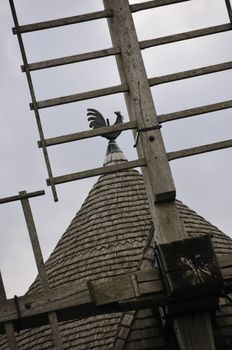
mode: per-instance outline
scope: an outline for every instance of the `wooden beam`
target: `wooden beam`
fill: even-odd
[[[20,323],[21,329],[33,328],[48,324],[47,314],[56,312],[59,322],[68,321],[72,319],[111,312],[117,312],[140,308],[162,305],[168,302],[168,298],[164,293],[162,283],[159,277],[158,269],[152,269],[116,277],[107,282],[101,283],[96,282],[92,283],[78,283],[63,286],[35,294],[23,296],[18,298],[21,314]],[[0,304],[0,333],[4,333],[3,324],[7,322],[13,322],[15,325],[18,318],[13,298]],[[132,279],[133,275],[137,279],[140,296],[136,296]]]
[[[11,322],[5,322],[3,325],[3,329],[7,337],[9,348],[11,350],[18,350],[18,348],[16,339],[14,331],[14,324]],[[0,275],[0,303],[6,303],[7,301],[6,294],[3,282],[1,272]]]
[[[53,176],[50,161],[46,147],[44,141],[44,134],[43,130],[40,116],[39,111],[36,105],[36,97],[32,80],[30,72],[27,68],[26,70],[26,75],[30,93],[31,97],[32,103],[35,106],[34,111],[35,116],[41,142],[42,142],[42,148],[46,166],[49,178],[51,182],[51,187],[54,200],[54,201],[58,201],[58,198],[55,186],[54,187]],[[9,0],[10,6],[15,27],[17,32],[17,36],[22,57],[24,66],[27,67],[28,63],[25,49],[23,41],[22,36],[19,29],[19,24],[13,0]]]
[[[189,109],[167,114],[159,115],[158,118],[159,123],[163,123],[165,122],[172,121],[185,118],[199,115],[214,112],[225,109],[232,108],[232,100],[227,100],[229,101],[225,101],[213,104],[203,106]]]
[[[158,77],[150,78],[149,81],[150,86],[155,86],[160,84],[172,82],[176,81],[195,77],[203,75],[210,74],[226,70],[232,69],[232,61],[228,62],[227,62],[220,64],[212,65],[199,68],[181,72],[167,75]]]
[[[146,163],[145,159],[139,159],[137,160],[120,163],[114,165],[102,167],[97,168],[83,171],[71,174],[60,176],[54,178],[55,184],[59,184],[63,183],[82,179],[101,175],[113,173],[119,171],[125,170],[138,167],[142,167],[146,165]],[[47,179],[47,183],[50,187],[50,181],[51,180]]]
[[[104,11],[100,11],[81,15],[74,16],[52,20],[41,22],[26,25],[22,25],[17,28],[16,26],[11,30],[13,30],[13,34],[17,34],[18,32],[23,33],[53,28],[63,26],[80,23],[105,18],[112,16],[112,11],[108,10],[102,10]]]
[[[191,148],[181,150],[172,152],[167,153],[169,161],[185,157],[196,155],[208,152],[219,150],[232,147],[232,139],[231,139],[223,141],[209,144],[208,144]]]
[[[22,192],[18,195],[9,197],[3,198],[0,199],[0,204],[7,203],[9,202],[21,200],[27,198],[32,198],[38,196],[44,195],[45,193],[45,191],[43,190],[41,191],[32,192],[28,193]]]
[[[33,110],[36,108],[40,109],[54,106],[81,101],[94,98],[105,96],[113,94],[120,93],[124,92],[128,90],[128,88],[127,84],[122,84],[120,85],[114,86],[106,88],[90,91],[61,97],[35,102],[36,103],[31,103],[30,106],[31,110]]]
[[[135,12],[148,9],[154,8],[167,5],[175,4],[185,2],[190,0],[150,0],[152,1],[143,2],[136,4],[134,4],[130,5],[131,12]]]
[[[230,0],[225,0],[226,5],[228,13],[229,18],[231,23],[232,23],[232,9]]]
[[[118,48],[108,48],[106,49],[100,50],[86,53],[80,54],[64,57],[37,62],[28,64],[27,68],[30,72],[31,71],[42,69],[55,67],[64,65],[69,64],[81,62],[85,61],[90,60],[106,57],[118,54],[120,54],[120,49]],[[24,65],[21,66],[22,72],[25,72],[26,69]]]
[[[21,201],[23,211],[28,230],[36,264],[38,271],[42,289],[44,292],[49,291],[49,285],[45,267],[38,237],[33,217],[29,201],[27,197],[27,191],[23,191],[19,193],[19,196],[22,196]],[[50,312],[48,315],[49,322],[51,327],[54,345],[56,349],[64,350],[64,348],[60,333],[59,328],[57,317],[54,312]]]
[[[90,282],[86,283],[82,282],[71,283],[66,285],[51,289],[49,291],[25,295],[18,298],[19,305],[21,314],[20,325],[22,329],[33,328],[48,324],[48,320],[47,313],[56,311],[59,322],[68,321],[73,319],[91,316],[98,314],[126,311],[151,307],[156,308],[160,306],[168,304],[169,298],[164,290],[158,268],[153,268],[115,277],[103,283],[95,282]],[[4,333],[4,323],[9,322],[13,322],[15,326],[18,317],[15,305],[14,299],[8,299],[0,302],[0,333]],[[217,256],[226,285],[230,285],[229,293],[232,289],[232,255],[221,256]],[[138,293],[135,290],[133,280],[136,280]]]
[[[146,129],[146,131],[140,133],[137,146],[139,157],[146,158],[147,167],[143,169],[143,173],[146,172],[149,179],[148,181],[152,184],[152,202],[157,201],[171,200],[175,198],[175,188],[167,159],[165,150],[160,130],[148,130],[158,124],[155,108],[148,81],[137,37],[132,17],[130,8],[127,2],[122,0],[116,2],[109,0],[104,0],[105,8],[113,10],[114,16],[108,20],[110,29],[113,46],[121,48],[121,56],[117,56],[120,73],[123,84],[127,84],[129,90],[127,103],[131,121],[137,121],[138,125],[138,129]]]
[[[159,38],[152,39],[141,41],[139,43],[141,49],[145,49],[160,45],[173,43],[185,40],[187,40],[204,36],[220,33],[228,31],[232,29],[232,27],[231,23],[226,23],[228,24],[224,24],[216,26],[200,29],[192,31],[185,32],[172,35],[166,36]]]
[[[46,147],[75,141],[93,137],[100,136],[113,132],[118,131],[122,131],[126,130],[135,129],[137,128],[137,123],[135,122],[128,122],[120,124],[114,125],[113,125],[95,129],[66,135],[47,139],[45,141]],[[41,147],[41,143],[39,140],[38,143],[39,148]]]

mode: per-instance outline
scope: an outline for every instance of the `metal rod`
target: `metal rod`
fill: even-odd
[[[49,291],[49,284],[47,276],[41,249],[33,217],[29,201],[27,195],[27,191],[20,191],[18,195],[22,197],[21,202],[24,215],[29,234],[32,247],[40,279],[41,285],[43,291]],[[64,349],[62,341],[60,335],[59,331],[59,327],[57,317],[55,313],[51,311],[48,315],[52,331],[55,348],[60,350]]]
[[[30,192],[32,193],[20,192],[21,193],[25,193],[23,196],[23,194],[15,196],[14,196],[3,198],[0,199],[0,204],[6,203],[9,202],[16,201],[26,198],[30,198],[43,195],[45,194],[45,192],[43,189],[42,191]]]
[[[153,8],[163,6],[168,5],[185,2],[190,0],[152,0],[154,1],[149,1],[136,4],[130,5],[131,12],[135,12],[139,11]]]
[[[108,10],[102,10],[104,11],[100,11],[81,15],[74,16],[63,18],[41,22],[26,25],[18,26],[15,25],[15,28],[13,28],[13,33],[17,35],[18,31],[21,33],[26,33],[41,30],[53,28],[68,25],[80,23],[88,21],[100,19],[105,18],[112,16],[112,11]]]
[[[185,157],[196,155],[208,152],[219,150],[232,147],[232,139],[228,140],[227,140],[215,143],[208,144],[191,148],[181,150],[167,153],[168,157],[169,161]]]
[[[10,5],[14,22],[16,28],[18,40],[24,65],[26,68],[26,74],[29,88],[33,105],[34,105],[34,111],[38,129],[42,145],[43,152],[46,165],[49,178],[51,182],[51,186],[54,199],[54,201],[58,201],[58,199],[56,189],[53,180],[53,176],[52,172],[49,158],[44,139],[44,135],[41,121],[38,109],[36,105],[36,98],[34,89],[30,72],[27,67],[28,65],[25,49],[21,34],[19,30],[19,25],[17,17],[16,11],[13,0],[9,0]]]
[[[14,331],[14,326],[12,322],[6,322],[5,324],[4,322],[4,327],[8,342],[9,348],[11,350],[18,350],[17,342],[16,337]],[[7,301],[5,289],[1,273],[0,271],[0,302],[3,303]]]

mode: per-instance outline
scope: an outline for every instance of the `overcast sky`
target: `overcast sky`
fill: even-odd
[[[57,186],[59,202],[54,204],[50,188],[46,186],[47,173],[42,152],[36,145],[39,138],[34,113],[29,110],[30,97],[25,74],[19,69],[22,62],[17,40],[11,30],[13,25],[8,0],[2,0],[0,7],[0,67],[1,71],[0,116],[1,120],[0,137],[1,158],[0,187],[0,198],[14,195],[23,189],[29,192],[45,189],[47,195],[30,200],[44,256],[47,258],[83,202],[97,178],[88,179]],[[171,165],[177,190],[177,197],[227,234],[232,236],[231,214],[232,210],[231,182],[232,174],[232,150],[228,149],[175,161]],[[20,202],[0,205],[1,238],[0,251],[0,264],[8,296],[24,294],[36,275],[34,262]],[[134,18],[139,39],[143,40],[229,22],[224,0],[192,0],[185,3],[135,13]],[[232,59],[232,47],[231,32],[219,34],[153,48],[142,51],[148,76],[152,77],[228,61]],[[120,82],[115,59],[111,57],[93,61],[74,64],[42,71],[32,72],[32,76],[37,100],[52,98],[119,84]],[[23,35],[29,63],[32,62],[111,47],[111,43],[106,20],[95,21]],[[157,113],[161,114],[232,99],[232,71],[225,72],[158,86],[152,89]],[[164,124],[162,129],[167,151],[175,150],[228,139],[232,136],[232,121],[231,110],[226,110]],[[41,110],[41,116],[45,137],[62,135],[88,129],[86,108],[97,108],[114,123],[113,111],[121,110],[126,122],[128,118],[123,96],[119,94],[102,98]],[[62,175],[101,166],[104,159],[107,141],[101,137],[48,148],[54,176]],[[47,1],[25,0],[16,0],[16,6],[20,24],[24,24],[96,11],[103,9],[102,0],[51,0]],[[137,159],[130,131],[123,133],[117,141],[129,160]]]

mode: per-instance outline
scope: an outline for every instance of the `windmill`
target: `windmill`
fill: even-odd
[[[175,285],[177,281],[169,275],[167,256],[172,252],[179,249],[179,244],[184,246],[183,251],[187,255],[189,240],[185,241],[186,235],[177,210],[175,200],[175,189],[168,161],[195,154],[232,146],[231,140],[174,152],[166,154],[160,129],[163,122],[215,110],[232,107],[230,101],[161,116],[157,116],[150,90],[151,86],[165,82],[216,72],[221,70],[230,69],[230,63],[216,65],[178,73],[156,79],[147,79],[140,50],[148,45],[157,45],[157,41],[139,43],[136,36],[131,13],[150,7],[165,5],[179,1],[169,1],[161,3],[154,1],[129,6],[128,1],[104,1],[105,10],[100,13],[96,13],[65,19],[20,27],[17,21],[17,17],[11,0],[12,11],[15,22],[15,33],[17,33],[24,60],[24,68],[26,72],[32,97],[31,107],[35,112],[41,138],[39,145],[43,150],[48,171],[49,178],[47,182],[52,188],[54,200],[57,200],[56,188],[58,184],[91,176],[101,175],[136,167],[142,167],[156,236],[159,267],[153,267],[151,271],[125,277],[132,281],[132,288],[125,289],[127,294],[119,301],[119,295],[107,301],[102,298],[103,291],[110,288],[109,282],[100,285],[88,284],[84,293],[78,303],[64,298],[62,302],[66,303],[61,312],[59,303],[54,307],[59,320],[67,320],[74,316],[77,309],[79,315],[85,316],[106,311],[127,310],[147,306],[156,303],[155,292],[160,284],[160,278],[157,278],[157,269],[161,270],[167,290],[161,286],[156,307],[164,305],[168,316],[171,309],[168,299],[169,293],[176,293]],[[118,55],[118,65],[122,81],[120,85],[101,90],[43,101],[36,101],[34,96],[30,78],[30,70],[51,64],[51,62],[36,63],[30,66],[27,61],[23,45],[22,36],[23,32],[44,29],[90,19],[102,18],[109,17],[109,23],[113,45],[110,53]],[[67,175],[53,177],[47,153],[47,147],[55,144],[77,140],[82,138],[118,132],[127,129],[134,129],[137,133],[136,145],[139,156],[137,160]],[[113,126],[106,126],[93,132],[92,131],[45,140],[40,122],[39,109],[69,103],[92,97],[102,96],[119,92],[125,93],[131,122]],[[209,313],[201,312],[204,308],[201,301],[198,311],[195,315],[194,321],[189,319],[189,309],[187,305],[183,305],[183,316],[174,317],[173,323],[178,334],[178,340],[180,348],[185,349],[199,348],[199,344],[204,344],[204,349],[214,349],[213,335]],[[188,265],[194,276],[199,273],[199,263],[203,270],[210,265],[208,272],[213,270],[215,278],[208,282],[213,290],[212,304],[216,302],[222,283],[220,269],[209,241],[203,241],[196,239],[190,243],[197,246],[196,253],[200,258],[194,265],[189,256],[185,255],[183,262]],[[19,318],[22,327],[26,327],[27,321],[23,322],[27,317],[34,326],[44,324],[44,320],[39,319],[38,312],[33,306],[36,301],[31,298],[19,301],[15,300],[15,304],[7,303],[14,311],[14,318],[4,319],[5,325],[15,323]],[[189,33],[175,35],[171,37],[160,39],[164,43],[215,33],[221,30],[231,30],[231,24],[218,28],[208,28]],[[206,293],[208,280],[202,277],[197,290],[199,297]],[[53,306],[48,302],[42,312],[43,318],[45,313],[54,314]],[[141,295],[139,285],[140,281],[149,283],[149,289]],[[203,255],[202,243],[208,254],[207,259],[204,263],[200,260]],[[58,294],[48,291],[55,302],[59,300]],[[116,286],[120,283],[120,279],[112,281],[112,288],[117,290]],[[223,260],[220,264],[221,268],[228,266],[230,262]],[[98,57],[104,53],[95,52],[91,57]],[[231,19],[231,9],[230,4],[227,0],[227,6]],[[203,337],[195,341],[200,333],[203,329]],[[36,299],[42,303],[42,294]],[[56,318],[54,328],[54,336],[56,333]],[[184,287],[190,287],[194,280],[190,280],[190,285]],[[64,310],[71,309],[70,314]],[[21,308],[22,303],[27,310]],[[204,289],[199,288],[203,283]],[[178,271],[178,263],[175,270]],[[61,344],[56,348],[62,348]]]

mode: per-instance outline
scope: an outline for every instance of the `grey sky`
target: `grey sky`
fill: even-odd
[[[53,202],[50,188],[46,187],[45,180],[47,176],[44,159],[41,150],[37,148],[38,133],[33,112],[29,110],[30,97],[25,75],[19,70],[22,62],[16,36],[12,35],[11,29],[13,25],[8,0],[2,0],[0,10],[0,41],[1,49],[0,60],[1,74],[0,115],[1,121],[0,138],[1,148],[0,197],[13,195],[22,190],[33,191],[45,189],[47,195],[31,200],[33,212],[44,255],[46,259],[86,197],[96,178],[83,180],[57,186],[59,203]],[[231,149],[175,161],[171,164],[177,189],[177,197],[226,233],[232,235],[231,213],[232,207],[231,184],[232,172]],[[141,12],[134,15],[138,35],[140,40],[152,38],[229,22],[224,0],[191,0],[189,2]],[[12,203],[0,206],[1,230],[0,264],[8,295],[21,294],[25,292],[36,275],[36,271],[20,203]],[[152,77],[232,60],[232,52],[231,31],[216,35],[154,48],[143,51],[148,76]],[[46,99],[109,86],[120,82],[114,57],[80,63],[32,73],[37,100]],[[111,44],[106,20],[92,22],[23,35],[29,62],[75,54],[110,47]],[[158,115],[207,104],[232,99],[231,87],[232,75],[231,70],[220,73],[163,85],[152,89]],[[168,151],[231,138],[232,121],[230,109],[163,125],[162,131]],[[41,118],[46,138],[89,129],[85,110],[90,107],[98,109],[114,123],[113,110],[120,110],[128,119],[124,100],[122,94],[41,110]],[[101,166],[104,158],[107,143],[102,137],[48,148],[54,176],[60,175]],[[60,0],[41,1],[31,0],[15,0],[20,24],[24,24],[100,10],[103,8],[101,0],[66,1]],[[125,132],[120,136],[118,143],[129,160],[136,159],[131,132]]]

